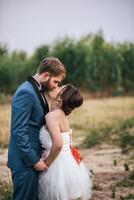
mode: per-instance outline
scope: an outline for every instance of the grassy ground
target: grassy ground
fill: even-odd
[[[0,145],[2,146],[6,146],[8,143],[9,139],[9,135],[10,119],[10,104],[1,104],[0,107]]]
[[[121,121],[125,120],[134,116],[134,98],[131,98],[125,97],[123,98],[116,98],[100,99],[102,100],[97,99],[93,100],[85,100],[84,103],[81,107],[81,108],[75,110],[70,116],[71,127],[73,128],[74,133],[74,137],[81,136],[85,136],[89,134],[90,130],[100,128],[107,127],[115,125],[120,121]]]
[[[93,171],[96,168],[94,179],[93,194],[92,200],[109,200],[113,199],[120,200],[134,200],[134,174],[132,166],[134,166],[134,152],[132,148],[134,144],[134,98],[130,97],[121,98],[93,99],[84,100],[84,103],[80,108],[75,110],[69,117],[70,122],[70,126],[73,130],[73,138],[77,145],[83,142],[86,148],[80,150],[82,156],[88,167],[93,166]],[[10,113],[10,104],[4,104],[0,106],[0,143],[1,147],[8,146],[9,135]],[[1,180],[0,185],[0,199],[6,200],[11,198],[12,188],[8,182],[8,184]],[[5,168],[5,159],[2,166],[0,165],[1,169]],[[5,149],[1,148],[0,153],[2,156]],[[125,151],[121,155],[121,149]],[[132,147],[129,149],[128,147]]]
[[[84,137],[88,135],[92,129],[103,128],[111,126],[115,126],[118,122],[125,120],[134,116],[134,98],[130,97],[123,97],[121,98],[112,98],[104,99],[98,100],[100,99],[90,100],[85,100],[82,106],[74,111],[69,117],[70,121],[70,125],[73,130],[73,133],[74,139],[80,137]],[[10,105],[8,104],[2,104],[4,105],[0,105],[0,144],[3,145],[7,145],[8,143],[9,136],[10,116]]]

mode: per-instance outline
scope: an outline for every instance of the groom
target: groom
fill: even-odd
[[[12,99],[11,124],[11,130],[9,146],[8,155],[8,161],[7,165],[11,170],[13,185],[13,200],[37,200],[38,178],[38,172],[40,171],[47,170],[47,166],[41,158],[41,148],[39,140],[39,131],[43,124],[45,124],[45,114],[49,111],[48,104],[45,97],[44,92],[55,89],[58,85],[65,77],[66,72],[63,64],[56,58],[48,58],[43,60],[39,66],[37,73],[33,77],[29,77],[29,79],[19,86]]]

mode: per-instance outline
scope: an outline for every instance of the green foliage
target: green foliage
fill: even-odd
[[[27,58],[25,52],[15,52],[14,50],[14,52],[7,56],[2,56],[0,59],[0,91],[7,94],[10,93],[14,92],[14,91],[18,86],[21,82],[21,73],[23,70],[25,66],[25,62]]]
[[[42,60],[45,58],[50,56],[49,50],[49,46],[47,45],[41,45],[41,46],[37,48],[33,54],[33,56],[31,58],[31,64],[30,69],[31,67],[31,73],[35,73],[37,70],[37,68]]]
[[[68,74],[67,75],[66,82],[69,82],[74,83],[74,79],[75,73],[77,70],[76,66],[77,67],[79,66],[74,65],[76,58],[77,54],[75,52],[75,42],[67,37],[62,40],[56,41],[53,47],[52,52],[51,52],[54,57],[58,57],[64,64],[66,68]]]
[[[116,191],[118,191],[118,188],[126,187],[129,188],[133,188],[134,186],[134,171],[130,171],[127,175],[126,177],[119,181],[117,181],[111,184],[112,195],[111,195],[114,200],[116,196]],[[134,199],[134,194],[130,194],[127,196],[122,196],[122,195],[120,196],[120,200],[130,200]]]
[[[129,177],[129,179],[134,181],[134,170],[132,170],[129,174],[128,179]]]
[[[124,165],[125,171],[129,171],[129,164],[128,163],[124,163]]]
[[[116,183],[116,187],[134,187],[134,180],[130,179],[130,175],[128,173],[128,176],[122,180],[117,182]],[[132,173],[131,171],[130,174]]]
[[[0,42],[0,57],[7,55],[8,53],[7,47],[4,45],[3,46]]]
[[[12,187],[10,183],[9,184],[5,182],[0,182],[0,199],[3,200],[12,200]]]
[[[130,118],[126,120],[125,121],[120,123],[120,127],[119,140],[119,144],[122,149],[122,152],[127,152],[129,150],[133,149],[134,143],[134,128],[133,130],[134,124],[134,117]]]
[[[129,118],[124,121],[120,122],[120,128],[121,130],[125,130],[125,129],[134,127],[134,117],[130,117],[132,118]]]
[[[111,196],[114,200],[115,198],[116,194],[115,196],[116,189],[116,185],[114,184],[113,184],[111,185],[112,195]]]
[[[85,90],[89,90],[94,92],[101,91],[107,91],[111,94],[115,96],[120,95],[124,95],[125,92],[133,92],[134,86],[134,44],[130,43],[126,43],[118,44],[114,45],[105,41],[103,34],[100,30],[97,34],[90,34],[85,36],[78,40],[74,40],[70,38],[66,37],[62,39],[58,40],[51,46],[45,44],[40,46],[36,49],[31,57],[28,57],[24,51],[9,53],[6,46],[0,44],[0,91],[4,93],[13,93],[20,83],[27,79],[28,76],[36,73],[38,67],[42,59],[52,56],[58,57],[64,64],[67,71],[67,75],[65,83],[70,82],[75,85]]]
[[[134,146],[134,135],[129,135],[131,134],[127,131],[125,132],[123,132],[120,136],[120,145],[122,149],[124,149],[130,146]]]
[[[98,144],[102,143],[103,141],[112,142],[115,144],[117,144],[121,147],[123,151],[128,149],[132,149],[134,145],[134,140],[133,129],[132,129],[134,126],[134,117],[121,121],[120,121],[116,124],[111,125],[113,126],[108,126],[97,128],[97,129],[95,128],[91,130],[89,130],[89,133],[83,142],[82,147],[86,147],[89,148]],[[113,139],[112,138],[113,135],[116,135],[116,141]]]
[[[130,43],[126,43],[119,45],[118,50],[118,51],[120,55],[120,61],[119,59],[121,68],[123,82],[122,83],[123,88],[127,91],[127,90],[131,90],[134,89],[134,77],[133,79],[134,71],[134,44]]]
[[[4,102],[5,101],[6,95],[3,93],[1,93],[0,96],[0,104]]]
[[[123,96],[125,93],[124,88],[121,86],[117,86],[115,90],[112,92],[112,96]]]
[[[117,160],[114,160],[113,162],[114,166],[117,166]]]
[[[95,129],[97,128],[90,130],[90,132],[88,136],[87,136],[83,142],[82,146],[85,147],[89,148],[96,145],[101,143],[105,138],[107,133],[108,135],[111,131],[112,130],[111,127],[102,127],[104,128],[99,128]]]
[[[124,196],[120,196],[120,200],[134,200],[134,194],[128,194],[130,195],[123,197]]]
[[[90,137],[86,137],[86,138],[83,143],[84,147],[88,147],[89,148],[96,145],[97,144],[99,144],[102,140],[101,136],[99,136],[101,135],[97,133],[99,132],[94,131],[92,133],[91,131]]]
[[[118,62],[119,58],[118,53],[114,47],[110,44],[105,42],[104,39],[104,38],[101,32],[100,32],[94,36],[91,43],[91,50],[89,55],[90,57],[89,71],[90,81],[90,89],[93,90],[97,91],[98,90],[102,90],[116,87],[120,85],[122,80],[121,79],[121,74]]]

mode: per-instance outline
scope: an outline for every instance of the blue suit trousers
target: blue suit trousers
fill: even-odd
[[[16,170],[11,171],[12,175],[13,187],[13,200],[38,200],[37,193],[38,195],[37,189],[38,191],[38,172],[33,169],[35,168],[29,168],[19,171],[14,171]]]

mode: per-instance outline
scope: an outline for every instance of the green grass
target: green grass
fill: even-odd
[[[134,170],[133,170],[131,171],[130,171],[126,177],[122,180],[115,182],[111,184],[111,190],[112,194],[111,192],[111,196],[114,200],[116,197],[116,193],[118,190],[118,188],[127,188],[125,187],[129,188],[133,188],[134,186]],[[120,200],[134,200],[134,194],[129,194],[126,196],[120,196]]]
[[[134,187],[134,170],[130,171],[126,177],[122,180],[120,181],[118,181],[110,186],[113,188],[114,187]]]
[[[129,126],[129,127],[133,126],[133,121],[132,117],[134,116],[134,98],[132,97],[117,97],[115,98],[93,99],[85,99],[83,105],[79,108],[74,110],[69,116],[70,124],[70,128],[72,128],[73,132],[73,140],[75,141],[79,137],[84,139],[86,136],[90,137],[91,134],[91,138],[88,139],[89,142],[86,142],[92,145],[91,146],[101,143],[104,138],[107,141],[109,137],[112,138],[112,134],[115,138],[116,136],[115,131],[117,131],[119,125],[122,130]],[[0,104],[0,145],[4,147],[8,145],[9,138],[10,116],[10,104]],[[112,141],[116,141],[114,140],[112,139]]]
[[[134,181],[127,178],[123,180],[122,181],[117,183],[116,186],[119,187],[134,187]]]
[[[0,200],[12,200],[12,187],[11,183],[1,182],[0,183]]]
[[[128,194],[130,195],[123,197],[124,196],[120,196],[120,200],[134,200],[134,194]]]
[[[98,130],[107,127],[116,126],[118,123],[134,116],[134,98],[126,97],[124,98],[118,98],[98,99],[91,99],[85,100],[82,106],[74,111],[69,117],[70,119],[71,128],[73,129],[74,138],[81,136],[85,137],[86,136],[90,134],[92,130]]]
[[[133,148],[134,144],[134,117],[132,117],[125,120],[119,121],[118,122],[118,123],[111,125],[106,125],[108,126],[92,129],[89,130],[89,134],[88,134],[83,142],[82,147],[84,147],[89,148],[98,144],[100,144],[103,142],[112,143],[118,145],[125,151],[125,150]]]
[[[131,150],[133,146],[134,148],[134,135],[130,134],[133,132],[130,133],[129,131],[124,131],[124,133],[123,131],[121,135],[120,133],[120,146],[123,150],[123,152],[125,152],[129,150],[130,149]]]

